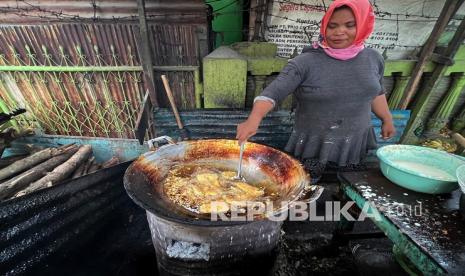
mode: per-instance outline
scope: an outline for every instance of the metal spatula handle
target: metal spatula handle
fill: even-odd
[[[240,148],[239,162],[238,165],[237,174],[235,178],[238,179],[242,179],[241,170],[242,172],[242,163],[244,148],[245,143],[241,143]]]

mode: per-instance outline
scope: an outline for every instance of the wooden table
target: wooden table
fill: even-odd
[[[458,211],[461,192],[457,190],[449,194],[439,195],[431,195],[414,192],[398,186],[384,177],[379,169],[371,169],[363,172],[341,172],[339,176],[344,193],[362,209],[366,202],[371,203],[366,210],[373,216],[379,216],[380,219],[371,218],[374,222],[393,242],[402,253],[425,275],[449,274],[456,275],[465,275],[465,224]]]

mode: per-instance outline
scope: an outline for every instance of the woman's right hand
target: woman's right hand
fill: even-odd
[[[251,137],[256,134],[260,121],[256,122],[256,121],[249,118],[249,119],[241,123],[237,126],[237,130],[236,139],[238,139],[239,145],[246,141]]]
[[[274,106],[270,101],[263,100],[259,100],[254,103],[253,108],[247,120],[237,126],[237,131],[236,138],[238,139],[239,145],[243,143],[248,139],[254,135],[255,135],[258,129],[260,123],[262,119]]]

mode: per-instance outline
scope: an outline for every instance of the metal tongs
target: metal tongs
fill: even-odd
[[[242,172],[242,163],[243,155],[245,144],[245,142],[244,142],[240,144],[240,150],[239,161],[237,171],[237,175],[232,179],[237,180],[245,181],[241,174]]]

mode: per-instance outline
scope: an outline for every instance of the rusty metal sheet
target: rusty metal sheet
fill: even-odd
[[[0,12],[2,15],[0,18],[0,23],[41,23],[71,21],[86,21],[90,22],[98,20],[105,20],[115,22],[121,20],[137,20],[137,2],[132,0],[101,0],[97,1],[87,0],[32,0],[28,1],[10,0],[4,0],[0,2]],[[159,22],[191,23],[203,24],[207,22],[206,11],[206,6],[203,0],[192,0],[188,1],[180,0],[164,1],[146,0],[146,5],[147,19]]]
[[[137,13],[136,1],[66,1],[62,0],[30,1],[16,1],[8,0],[0,2],[1,23],[0,28],[0,65],[33,66],[93,66],[97,67],[130,66],[141,66],[139,51]],[[105,72],[0,72],[0,99],[6,102],[8,106],[26,105],[48,134],[129,138],[134,138],[135,119],[145,91],[140,71]],[[199,66],[204,47],[198,36],[199,32],[207,34],[206,11],[203,1],[146,1],[146,6],[153,56],[153,64],[157,66]],[[156,84],[161,107],[167,107],[169,104],[159,77],[163,73],[169,77],[177,106],[181,109],[190,109],[195,108],[194,72],[179,71],[156,72]],[[157,13],[168,15],[176,15],[172,22],[166,18],[158,20]],[[194,15],[203,20],[190,18]],[[66,17],[74,14],[80,17]],[[95,3],[98,13],[94,13]],[[116,25],[114,18],[119,18]]]

